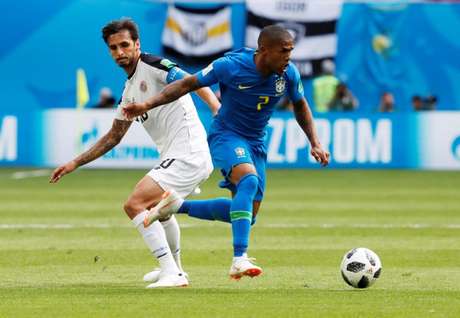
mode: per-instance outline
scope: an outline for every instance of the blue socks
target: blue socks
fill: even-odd
[[[230,213],[229,213],[232,200],[225,198],[216,198],[218,199],[206,200],[202,200],[184,201],[184,202],[178,211],[178,213],[185,213],[192,217],[208,220],[216,220],[231,223],[230,217]]]
[[[253,222],[253,202],[258,186],[258,177],[253,174],[248,174],[242,178],[236,187],[236,194],[233,200],[225,198],[220,198],[209,200],[203,200],[185,201],[177,212],[187,214],[192,217],[208,220],[217,220],[233,224],[232,225],[234,256],[237,257],[242,256],[247,250],[249,240],[250,228]]]
[[[248,245],[250,230],[252,219],[253,200],[257,190],[258,182],[258,177],[252,173],[243,177],[238,184],[236,194],[232,201],[230,212],[230,217],[232,224],[234,255],[235,257],[239,257],[246,253]]]

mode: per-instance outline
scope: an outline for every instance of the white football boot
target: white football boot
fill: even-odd
[[[155,268],[154,270],[150,272],[145,274],[143,278],[143,281],[153,283],[158,281],[160,277],[161,271],[161,269],[159,268]],[[182,273],[188,281],[188,275],[186,272],[182,272]]]
[[[173,214],[177,213],[183,202],[184,201],[174,190],[170,190],[163,193],[161,201],[154,207],[149,211],[144,220],[144,227],[147,227],[154,222],[160,219],[165,219],[169,217]]]
[[[262,268],[254,264],[255,258],[249,258],[245,255],[243,256],[234,258],[230,269],[229,274],[232,279],[239,280],[244,276],[255,277],[260,275],[263,273]]]
[[[148,289],[157,288],[178,287],[186,287],[190,284],[189,283],[187,279],[183,273],[173,274],[165,274],[161,273],[159,276],[159,279],[155,282],[145,287]]]
[[[155,268],[153,271],[149,272],[144,275],[143,280],[145,282],[153,283],[158,281],[160,276],[161,270],[160,268]]]

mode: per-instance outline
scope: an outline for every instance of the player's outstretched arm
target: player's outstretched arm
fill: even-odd
[[[122,111],[123,115],[128,119],[133,119],[138,116],[153,108],[166,104],[170,103],[190,92],[199,89],[201,85],[195,75],[192,75],[180,80],[171,83],[165,86],[161,92],[142,103],[133,103],[123,106]]]
[[[212,90],[209,87],[205,86],[196,90],[195,93],[199,96],[202,101],[206,103],[211,111],[213,116],[216,115],[221,105],[219,100]],[[184,71],[179,69],[181,71],[179,72],[175,72],[174,74],[181,79],[187,77],[191,76],[191,75]],[[181,76],[180,74],[182,74],[182,78]]]
[[[310,142],[311,146],[311,154],[322,166],[326,166],[329,162],[330,154],[322,148],[317,135],[312,113],[308,104],[305,98],[302,98],[294,104],[294,111],[296,120],[306,135]]]
[[[207,104],[211,111],[213,115],[213,116],[217,114],[218,111],[221,106],[220,102],[212,90],[208,87],[203,87],[199,89],[196,92],[203,101]]]
[[[73,171],[79,167],[96,159],[103,155],[110,150],[116,146],[121,140],[126,133],[132,122],[115,119],[111,128],[108,133],[107,133],[101,138],[89,149],[74,159],[63,165],[55,169],[51,175],[49,182],[54,183],[58,182],[63,176]]]

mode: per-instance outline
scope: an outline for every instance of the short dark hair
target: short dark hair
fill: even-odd
[[[418,95],[414,95],[412,98],[412,102],[422,102],[422,97]]]
[[[258,44],[259,48],[262,44],[266,44],[270,45],[274,43],[275,42],[279,42],[288,38],[292,40],[292,36],[287,29],[280,25],[270,25],[265,27],[264,27],[260,33],[258,39]]]
[[[110,36],[123,30],[127,30],[130,32],[131,38],[135,41],[139,39],[139,33],[137,24],[131,19],[129,18],[123,18],[119,20],[113,20],[103,27],[102,32],[102,36],[106,44],[107,42],[108,44],[108,39]]]

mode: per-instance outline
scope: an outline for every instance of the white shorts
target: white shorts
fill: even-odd
[[[209,177],[213,170],[213,166],[210,154],[206,151],[191,153],[188,157],[178,158],[168,158],[163,160],[155,167],[146,174],[159,184],[162,189],[166,191],[171,190],[175,190],[183,199],[193,192],[195,188],[196,188]]]

